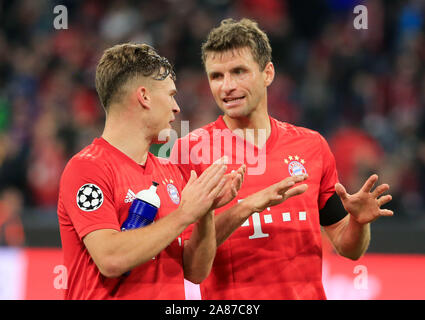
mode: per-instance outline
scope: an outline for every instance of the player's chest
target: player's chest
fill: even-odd
[[[172,173],[164,173],[145,175],[139,173],[141,172],[134,172],[134,174],[128,174],[124,176],[117,177],[116,182],[116,186],[114,192],[114,203],[119,214],[120,223],[123,223],[128,214],[128,211],[132,203],[140,191],[149,189],[155,182],[157,185],[156,192],[160,200],[160,205],[155,219],[158,219],[166,215],[177,208],[180,203],[181,195],[180,183],[178,183],[176,175]]]
[[[293,145],[289,144],[287,145],[283,144],[278,148],[274,148],[272,152],[268,152],[262,155],[259,153],[256,158],[246,159],[242,162],[235,157],[231,158],[231,162],[228,166],[228,172],[238,169],[243,162],[247,167],[242,187],[238,196],[245,197],[292,176],[307,174],[308,178],[303,183],[308,184],[308,190],[305,197],[300,197],[299,200],[305,204],[310,206],[315,204],[317,199],[323,172],[323,163],[318,146],[312,146],[304,147],[303,144]]]
[[[308,174],[308,179],[302,182],[308,185],[307,191],[303,194],[291,198],[278,205],[266,208],[266,210],[252,214],[241,226],[232,238],[240,238],[252,240],[259,239],[266,239],[277,236],[284,233],[299,231],[317,232],[319,221],[318,201],[319,195],[320,185],[322,177],[322,159],[315,157],[313,150],[293,149],[286,150],[283,147],[280,151],[267,155],[264,166],[264,172],[261,174],[251,174],[248,169],[242,187],[237,196],[237,201],[242,201],[249,196],[285,179],[292,176],[303,174]]]

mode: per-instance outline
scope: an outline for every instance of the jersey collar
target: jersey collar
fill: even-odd
[[[270,136],[268,138],[265,144],[262,148],[259,148],[255,145],[253,145],[240,136],[235,134],[232,131],[232,135],[236,138],[235,139],[241,143],[250,144],[254,147],[253,148],[259,151],[260,151],[265,148],[266,148],[266,154],[269,153],[277,140],[278,135],[278,131],[276,125],[276,120],[273,118],[269,116],[269,117],[271,128]],[[216,126],[217,128],[222,130],[226,129],[231,131],[227,126],[223,119],[223,115],[220,115],[216,121]]]
[[[139,164],[129,157],[124,153],[112,145],[103,138],[101,136],[100,138],[96,138],[93,140],[93,144],[104,147],[105,148],[113,154],[114,154],[118,157],[125,163],[129,164],[129,165],[139,169],[139,170],[142,169],[144,174],[150,174],[152,171],[152,158],[153,156],[149,151],[146,161],[144,165]]]

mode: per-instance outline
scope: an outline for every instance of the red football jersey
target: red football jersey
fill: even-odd
[[[82,240],[85,235],[97,229],[114,229],[119,231],[128,214],[129,207],[139,191],[150,187],[153,181],[158,182],[157,192],[161,202],[155,220],[160,219],[177,208],[180,201],[183,179],[179,169],[167,160],[158,158],[149,153],[144,166],[138,164],[103,139],[99,138],[71,159],[62,174],[58,207],[58,213],[64,258],[64,263],[68,271],[68,288],[65,295],[67,299],[184,299],[184,279],[182,263],[182,249],[181,236],[176,239],[153,259],[131,270],[130,274],[115,278],[106,278],[99,271],[88,252]]]
[[[236,170],[243,162],[248,166],[243,185],[236,198],[226,206],[215,211],[218,214],[248,196],[288,177],[296,174],[307,173],[310,177],[305,181],[309,188],[304,194],[291,198],[281,204],[253,214],[219,247],[210,276],[201,283],[202,299],[326,299],[322,283],[322,250],[319,211],[335,191],[334,186],[338,180],[334,158],[325,139],[317,132],[278,121],[270,117],[271,133],[264,146],[260,149],[230,131],[221,116],[214,122],[201,128],[178,140],[173,149],[170,158],[173,163],[178,163],[186,179],[191,169],[196,170],[199,175],[212,162],[224,155],[229,157],[229,170]]]

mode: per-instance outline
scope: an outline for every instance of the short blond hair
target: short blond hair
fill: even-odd
[[[230,18],[228,19],[222,20],[219,26],[211,30],[202,46],[202,60],[205,66],[206,59],[209,52],[220,52],[247,47],[251,50],[254,59],[258,64],[261,70],[263,71],[268,62],[271,62],[272,55],[271,57],[272,50],[266,33],[259,28],[257,22],[246,18],[244,18],[239,21]]]
[[[146,44],[136,44],[126,43],[117,45],[105,50],[97,66],[95,82],[98,95],[103,106],[107,112],[110,103],[120,99],[123,86],[129,81],[141,76],[145,77],[149,77],[155,80],[163,80],[170,76],[175,80],[175,74],[171,65],[167,59],[161,56],[150,46]]]

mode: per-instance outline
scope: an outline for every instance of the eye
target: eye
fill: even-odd
[[[210,79],[212,80],[216,80],[221,78],[222,76],[222,74],[218,73],[211,73],[210,75]]]
[[[237,68],[233,70],[233,73],[237,75],[240,75],[244,73],[246,71],[242,68]]]

